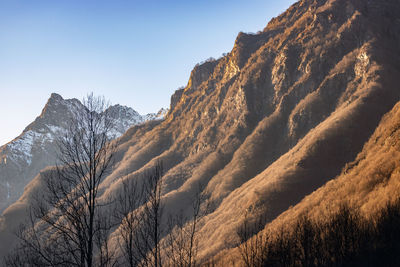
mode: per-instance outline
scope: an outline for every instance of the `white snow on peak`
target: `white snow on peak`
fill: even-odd
[[[168,110],[163,108],[157,113],[150,113],[145,115],[141,115],[136,111],[129,107],[118,105],[110,107],[112,113],[111,115],[113,118],[114,127],[109,134],[109,138],[118,138],[127,131],[130,127],[144,123],[151,120],[155,120],[164,119],[164,116],[167,114]],[[115,114],[117,111],[118,115]]]
[[[46,125],[49,130],[54,134],[57,134],[62,133],[66,130],[61,127],[53,125]]]
[[[34,142],[34,139],[36,139],[37,133],[30,130],[23,134],[24,135],[8,144],[7,146],[11,153],[9,154],[12,159],[19,161],[23,161],[27,163],[29,165],[31,164],[32,156],[31,152],[32,146]]]
[[[57,121],[47,124],[36,130],[31,129],[25,132],[20,136],[6,145],[9,151],[7,158],[16,164],[21,167],[31,165],[33,154],[32,150],[34,146],[34,151],[45,149],[45,145],[54,142],[58,136],[66,131],[61,121],[59,126]],[[110,116],[112,117],[114,126],[108,135],[110,139],[118,138],[126,132],[132,126],[144,123],[151,120],[159,120],[164,118],[168,111],[168,109],[162,109],[157,113],[152,113],[144,115],[141,115],[130,107],[116,105],[109,108],[111,113]],[[64,99],[58,95],[51,95],[52,102],[55,107],[51,109],[51,113],[57,113],[57,106],[66,106],[69,111],[73,114],[79,113],[84,107],[78,99]]]
[[[156,120],[160,120],[164,119],[167,114],[169,110],[164,108],[162,108],[156,113],[150,113],[142,116],[144,120],[145,121]]]
[[[52,142],[54,139],[54,135],[50,133],[40,133],[30,130],[21,136],[8,144],[7,147],[12,153],[9,153],[9,157],[14,160],[15,163],[19,163],[24,162],[29,166],[32,162],[32,147],[36,144],[40,146],[47,142]]]

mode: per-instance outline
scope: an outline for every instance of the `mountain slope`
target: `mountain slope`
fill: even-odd
[[[269,221],[336,176],[346,164],[354,159],[377,126],[383,115],[400,99],[396,84],[399,69],[398,34],[399,25],[390,23],[386,16],[387,12],[393,16],[399,4],[393,1],[382,4],[378,1],[300,1],[278,18],[271,21],[264,31],[258,35],[239,34],[234,47],[229,55],[214,62],[208,62],[194,69],[186,88],[172,98],[178,98],[165,122],[147,136],[159,136],[159,140],[167,139],[170,143],[153,141],[154,146],[164,145],[165,149],[157,151],[149,146],[141,147],[146,137],[142,138],[126,157],[127,162],[119,164],[119,169],[131,165],[132,178],[152,163],[151,159],[162,159],[169,170],[164,177],[166,188],[166,207],[187,208],[180,202],[193,192],[197,182],[208,185],[206,191],[215,208],[206,218],[200,233],[200,257],[206,258],[227,246],[234,244],[236,228],[241,222],[239,215],[250,209],[253,217],[263,213]],[[105,186],[116,180],[110,190],[118,189],[118,175],[112,175],[105,182]],[[141,158],[150,155],[146,161]]]
[[[16,201],[21,195],[26,184],[46,166],[55,165],[56,146],[55,142],[58,136],[63,133],[68,126],[68,122],[70,117],[84,107],[78,99],[68,99],[64,100],[60,95],[53,93],[46,104],[41,114],[29,125],[24,130],[18,137],[0,148],[0,213],[12,203]],[[114,124],[113,128],[110,134],[112,139],[121,136],[128,129],[132,126],[151,120],[162,118],[165,114],[165,110],[160,111],[160,114],[152,114],[142,115],[128,107],[119,105],[109,106],[109,112]]]
[[[383,117],[378,127],[363,148],[354,161],[348,163],[337,177],[326,184],[305,198],[298,204],[282,214],[277,219],[273,221],[269,227],[275,227],[278,225],[286,224],[298,217],[301,214],[306,214],[313,218],[317,219],[329,211],[336,209],[343,203],[347,203],[360,210],[364,215],[369,216],[373,215],[381,209],[389,202],[398,198],[400,192],[399,173],[400,168],[399,164],[400,156],[400,103],[397,103],[391,111]]]
[[[265,232],[273,233],[277,232],[281,229],[293,229],[300,218],[305,216],[316,222],[322,223],[344,205],[348,205],[353,209],[361,212],[360,214],[368,218],[374,218],[388,204],[398,199],[400,192],[399,174],[400,172],[400,101],[382,119],[373,134],[355,159],[345,165],[340,174],[310,194],[304,197],[299,203],[285,211],[270,223],[266,224],[265,229],[260,229],[259,235]],[[216,258],[222,263],[228,263],[233,259],[237,261],[240,259],[240,253],[235,249],[229,249],[220,253]]]
[[[246,211],[253,220],[263,215],[268,223],[341,173],[342,168],[355,159],[384,117],[400,99],[398,85],[400,54],[400,21],[396,18],[400,8],[399,1],[321,0],[303,0],[295,4],[280,16],[272,20],[263,31],[257,34],[239,33],[232,50],[227,56],[195,67],[185,88],[177,91],[171,98],[171,107],[164,121],[149,123],[131,128],[120,139],[113,171],[101,184],[103,198],[122,192],[122,179],[141,179],[141,175],[159,160],[164,161],[163,196],[165,216],[190,209],[190,198],[201,184],[212,208],[199,226],[199,260],[206,260],[227,248],[234,247],[237,241],[236,228],[242,224]],[[10,232],[9,222],[22,220],[21,211],[29,207],[29,197],[39,188],[41,177],[39,174],[26,189],[22,198],[4,212],[2,233]]]

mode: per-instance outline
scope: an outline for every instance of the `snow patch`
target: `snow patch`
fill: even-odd
[[[46,124],[38,130],[28,130],[6,146],[10,150],[9,159],[15,164],[21,167],[24,166],[29,166],[32,164],[33,150],[36,151],[36,148],[44,150],[45,145],[54,142],[57,136],[66,132],[67,130],[61,125],[56,125],[53,123]],[[153,113],[145,115],[141,115],[130,107],[117,105],[110,107],[110,115],[112,118],[114,126],[108,134],[108,139],[114,139],[119,137],[125,133],[130,127],[143,123],[150,120],[163,119],[168,111],[167,109],[162,109],[157,113]],[[53,100],[52,105],[59,106],[66,106],[68,111],[72,114],[80,113],[84,107],[79,100],[73,99],[69,100],[65,100],[60,97],[54,97]],[[57,108],[53,108],[49,111],[57,113],[59,109]]]
[[[50,142],[53,141],[54,137],[51,133],[40,133],[30,130],[25,132],[21,137],[13,141],[7,145],[8,148],[11,152],[9,157],[13,159],[17,163],[22,161],[28,165],[31,165],[32,161],[32,148],[35,144],[42,145],[46,142]]]
[[[164,119],[167,114],[169,110],[169,109],[162,108],[156,113],[150,113],[143,116],[142,116],[144,121],[156,120],[160,120]]]
[[[49,130],[53,133],[56,134],[61,133],[65,131],[66,130],[61,127],[53,125],[46,125]]]

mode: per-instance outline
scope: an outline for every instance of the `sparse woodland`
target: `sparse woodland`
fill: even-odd
[[[196,225],[201,217],[202,196],[200,190],[193,202],[192,220],[187,224],[187,218],[182,215],[170,218],[168,235],[165,244],[160,243],[163,236],[162,220],[163,210],[161,199],[163,168],[161,161],[145,174],[141,185],[133,181],[124,181],[123,192],[116,197],[99,201],[99,185],[108,172],[113,160],[115,145],[109,138],[109,132],[113,125],[106,111],[108,106],[104,98],[94,96],[90,94],[84,101],[86,109],[76,114],[71,120],[69,130],[59,138],[59,159],[62,164],[44,177],[44,192],[36,197],[30,209],[29,222],[22,225],[16,234],[20,242],[16,250],[3,259],[6,266],[147,266],[155,267],[164,266],[196,266]],[[111,248],[109,244],[110,233],[117,227],[117,246]]]
[[[295,223],[274,231],[267,230],[258,232],[259,228],[264,228],[262,221],[250,222],[246,219],[242,226],[237,229],[239,240],[237,245],[240,256],[240,262],[227,262],[221,259],[212,260],[205,266],[223,266],[227,264],[235,264],[235,266],[257,267],[268,266],[399,266],[400,260],[400,226],[400,197],[389,203],[376,214],[367,218],[360,215],[358,211],[346,204],[341,205],[339,209],[325,218],[317,220],[312,220],[305,216],[299,217]]]

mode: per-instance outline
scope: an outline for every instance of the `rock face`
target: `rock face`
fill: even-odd
[[[150,113],[143,116],[142,117],[142,122],[145,122],[153,120],[160,120],[164,119],[167,114],[168,114],[169,110],[170,109],[165,108],[161,108],[157,113]]]
[[[385,114],[391,110],[400,99],[399,83],[400,71],[400,22],[398,18],[400,2],[396,0],[302,0],[293,5],[284,13],[271,21],[263,31],[257,34],[239,33],[232,50],[227,56],[195,67],[185,88],[179,90],[172,96],[170,110],[163,121],[145,124],[128,130],[121,138],[113,171],[101,185],[103,198],[120,192],[123,179],[141,179],[141,174],[153,166],[159,160],[163,161],[165,169],[163,180],[163,198],[166,216],[180,210],[187,211],[192,207],[189,200],[201,183],[212,208],[199,226],[199,258],[204,261],[224,250],[233,247],[237,240],[236,229],[243,222],[246,211],[252,219],[262,215],[269,223],[298,203],[341,173],[342,169],[356,158],[377,128]],[[41,178],[39,174],[26,189],[22,198],[4,212],[0,234],[0,244],[6,239],[12,222],[22,220],[21,211],[29,207],[29,197],[36,189]],[[355,187],[347,193],[357,195],[362,193]],[[374,157],[365,157],[369,164],[374,164]],[[390,191],[399,193],[398,186]],[[378,130],[376,139],[384,132]]]
[[[73,113],[84,108],[81,102],[76,99],[63,99],[60,95],[53,93],[46,104],[41,114],[29,125],[25,128],[22,134],[4,146],[0,147],[0,213],[22,195],[25,185],[37,175],[42,168],[55,164],[55,141],[58,135],[64,131],[68,126],[68,122]],[[108,111],[113,120],[114,126],[110,134],[110,138],[115,138],[121,136],[129,127],[154,119],[163,118],[164,113],[158,115],[154,114],[141,115],[130,107],[115,105],[109,107]]]

